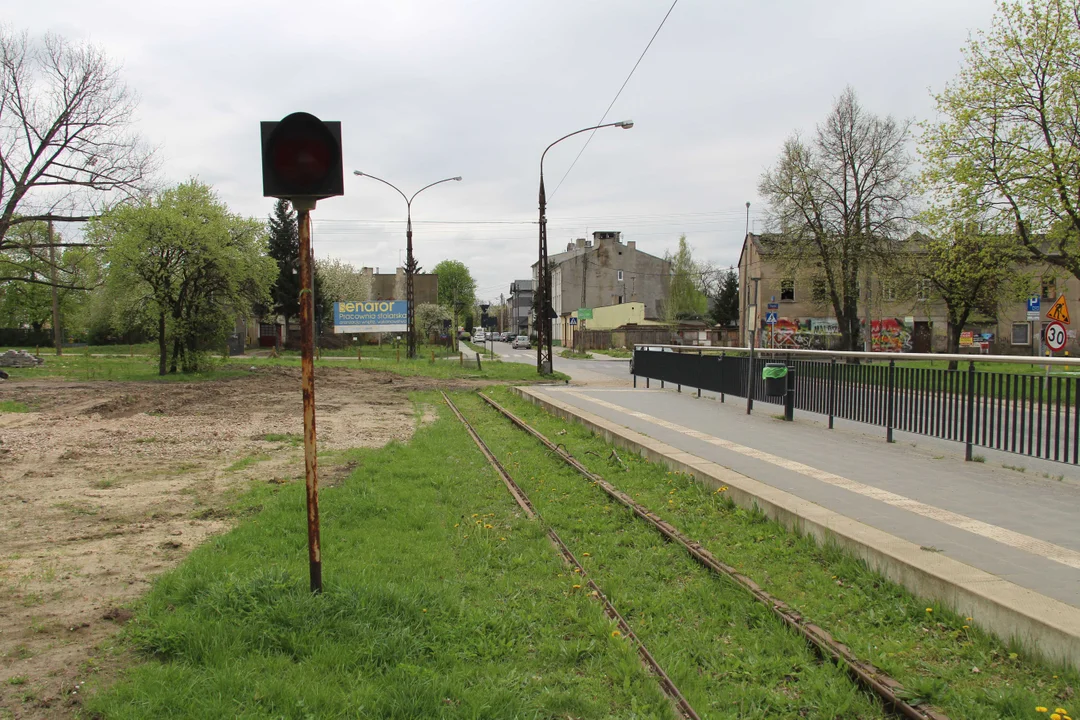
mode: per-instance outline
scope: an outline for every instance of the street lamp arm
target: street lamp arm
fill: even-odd
[[[579,130],[565,135],[553,142],[546,148],[542,154],[540,163],[541,177],[542,175],[543,163],[547,152],[555,145],[568,138],[578,134],[608,127],[621,127],[625,129],[629,129],[633,127],[633,122],[624,120],[585,128]]]
[[[411,201],[401,190],[391,183],[378,177],[354,169],[353,174],[359,176],[364,176],[382,183],[392,188],[401,195],[408,205]]]
[[[413,199],[423,191],[429,188],[439,184],[451,181],[461,181],[463,177],[459,176],[447,178],[429,184],[416,191],[407,201],[410,206]]]

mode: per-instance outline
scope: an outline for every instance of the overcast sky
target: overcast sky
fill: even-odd
[[[465,180],[431,188],[414,201],[414,252],[428,270],[444,258],[460,259],[472,269],[481,298],[496,299],[536,261],[538,163],[543,149],[559,136],[597,123],[671,4],[669,0],[356,0],[349,2],[62,0],[0,0],[1,16],[17,30],[50,31],[105,47],[141,98],[138,127],[161,154],[163,179],[171,184],[195,176],[211,184],[236,213],[266,217],[274,201],[262,198],[258,123],[301,110],[342,122],[347,195],[320,202],[315,215],[315,253],[391,272],[404,252],[405,202],[388,187],[350,173],[356,168],[391,181],[408,194],[435,180],[460,174]],[[940,90],[959,68],[961,48],[972,30],[990,26],[993,0],[680,0],[607,120],[634,119],[634,130],[602,129],[553,195],[587,135],[565,141],[549,153],[545,164],[551,253],[594,230],[620,230],[642,250],[661,256],[685,233],[699,258],[726,265],[736,263],[745,225],[745,201],[751,201],[751,224],[765,214],[756,192],[758,180],[793,130],[811,131],[846,85],[852,85],[869,111],[919,120],[932,117],[931,91]]]

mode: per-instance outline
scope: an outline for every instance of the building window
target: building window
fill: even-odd
[[[1052,280],[1043,280],[1041,287],[1041,299],[1052,300],[1056,299],[1056,283]]]
[[[622,270],[618,270],[617,273],[617,280],[621,283],[624,279],[624,273]]]
[[[811,290],[813,303],[821,305],[826,304],[830,301],[826,279],[818,275],[818,277],[813,278]]]
[[[882,299],[886,302],[896,302],[896,289],[894,284],[890,282],[882,283]]]
[[[1030,325],[1026,322],[1014,322],[1012,325],[1012,335],[1011,340],[1013,345],[1030,345]]]
[[[623,296],[619,295],[621,296],[618,296],[618,304],[622,304],[623,302]]]
[[[783,301],[794,302],[795,298],[794,279],[789,278],[785,279],[782,279],[780,283],[780,300]]]
[[[926,278],[923,278],[916,281],[916,299],[919,301],[926,301],[930,299],[932,288],[932,284],[930,280]]]

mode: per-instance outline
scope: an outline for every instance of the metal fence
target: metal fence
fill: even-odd
[[[890,442],[896,430],[965,443],[968,461],[975,446],[1071,464],[1080,464],[1080,377],[978,369],[975,362],[1023,363],[1023,359],[1006,356],[922,356],[901,353],[885,359],[876,353],[832,353],[823,351],[765,352],[752,357],[740,350],[717,353],[703,350],[656,346],[635,348],[631,369],[637,386],[638,377],[690,388],[746,398],[748,413],[755,401],[785,403],[788,420],[795,409],[825,415],[831,429],[836,418],[884,427]],[[765,363],[783,361],[789,368],[787,396],[766,396],[762,370]],[[1080,361],[1073,359],[1038,359],[1039,370],[1045,364],[1080,371]],[[927,367],[927,360],[957,360],[959,368]]]

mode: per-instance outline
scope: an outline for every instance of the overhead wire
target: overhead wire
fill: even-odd
[[[596,125],[602,125],[613,106],[630,80],[678,2],[678,0],[674,0],[628,75],[620,87],[615,96]],[[574,167],[595,134],[597,130],[593,130],[587,137],[586,141],[550,196],[552,200],[561,186]]]

